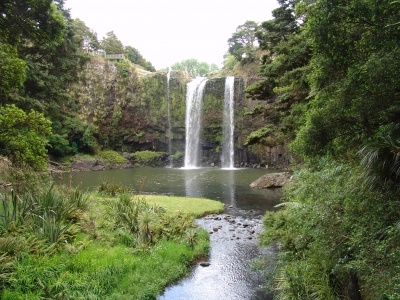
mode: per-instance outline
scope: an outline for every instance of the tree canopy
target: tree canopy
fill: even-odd
[[[124,52],[124,47],[121,41],[117,38],[116,34],[112,31],[106,33],[106,37],[103,38],[101,42],[101,46],[104,51],[108,54],[123,54]]]
[[[171,69],[175,70],[179,70],[188,72],[191,76],[195,77],[196,76],[203,76],[210,72],[218,70],[218,66],[215,64],[209,64],[205,62],[200,62],[196,59],[192,58],[193,59],[186,59],[176,63],[171,66]]]
[[[257,105],[249,115],[263,114],[266,121],[260,129],[250,134],[247,139],[247,144],[271,142],[271,138],[284,137],[276,143],[288,143],[291,149],[301,160],[301,168],[295,172],[285,191],[280,211],[266,213],[263,241],[270,243],[280,241],[283,251],[280,257],[280,271],[274,283],[277,299],[396,299],[400,297],[398,268],[400,204],[400,75],[400,5],[399,1],[322,0],[318,1],[279,0],[280,7],[273,12],[274,19],[262,23],[257,35],[261,48],[267,51],[257,72],[265,78],[247,88],[247,92],[255,99],[264,100],[267,105]]]
[[[230,54],[234,55],[237,60],[240,61],[245,57],[248,59],[251,59],[253,50],[256,40],[256,33],[258,29],[258,24],[253,21],[246,21],[245,23],[237,27],[236,31],[232,35],[232,37],[228,39],[229,50],[228,50]]]
[[[28,39],[36,42],[40,42],[44,43],[54,41],[60,41],[62,38],[62,33],[65,25],[63,17],[56,5],[52,0],[23,0],[17,1],[9,0],[5,0],[0,3],[0,39],[3,43],[7,43],[11,45],[15,45],[23,39]]]
[[[263,22],[256,34],[261,49],[266,50],[266,54],[263,55],[261,64],[258,71],[265,79],[256,82],[245,90],[252,98],[265,101],[269,104],[262,109],[258,108],[255,114],[261,114],[267,118],[268,122],[277,128],[274,133],[276,139],[278,136],[280,141],[292,139],[297,128],[301,122],[303,111],[303,106],[307,101],[310,90],[307,77],[310,72],[309,62],[311,55],[310,43],[305,32],[299,25],[301,17],[295,15],[295,4],[301,1],[293,1],[279,0],[281,6],[272,12],[274,19]]]
[[[101,47],[97,37],[97,33],[87,27],[85,23],[79,19],[74,19],[73,22],[73,30],[75,34],[74,37],[76,43],[80,44],[82,48],[85,52],[98,50]]]
[[[307,21],[305,26],[314,54],[310,62],[312,70],[309,79],[313,96],[305,123],[301,128],[294,144],[296,151],[306,156],[327,153],[343,154],[360,148],[366,140],[373,138],[389,125],[397,122],[400,118],[399,88],[400,84],[399,61],[400,56],[399,31],[396,26],[390,26],[399,20],[399,6],[388,1],[384,3],[371,1],[339,1],[336,6],[328,1],[320,1],[314,5],[307,7]]]

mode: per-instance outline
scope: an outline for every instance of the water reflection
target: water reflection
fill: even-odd
[[[202,197],[220,201],[228,205],[232,205],[238,210],[255,210],[262,214],[267,210],[273,209],[273,206],[278,203],[280,195],[280,190],[267,190],[253,189],[249,187],[250,183],[270,171],[259,169],[237,169],[203,168],[194,169],[164,168],[135,168],[131,169],[124,169],[101,171],[66,173],[62,176],[56,175],[54,180],[68,184],[71,182],[73,186],[80,186],[84,189],[96,190],[100,183],[105,181],[111,183],[119,183],[129,187],[136,191],[141,190],[142,193],[152,193],[192,197]],[[143,177],[145,177],[144,185],[141,187],[141,182]]]
[[[185,187],[186,197],[193,197],[198,198],[202,197],[202,191],[200,187],[201,179],[200,181],[201,171],[200,169],[188,169],[184,171],[185,183]]]
[[[226,182],[223,183],[222,192],[223,190],[223,202],[232,206],[232,207],[236,207],[235,188],[235,177],[233,172],[236,172],[232,170],[228,170],[230,171],[223,171],[224,173],[228,172],[224,178],[226,178]]]

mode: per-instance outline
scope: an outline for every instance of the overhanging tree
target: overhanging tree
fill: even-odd
[[[229,50],[228,48],[229,53],[233,55],[237,59],[235,60],[241,61],[246,57],[245,61],[251,61],[253,58],[253,53],[256,40],[257,42],[256,33],[258,29],[258,24],[253,21],[247,21],[243,24],[238,26],[236,30],[228,40]]]

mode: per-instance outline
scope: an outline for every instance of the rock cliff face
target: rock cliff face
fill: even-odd
[[[92,125],[99,143],[105,148],[123,152],[133,152],[143,150],[168,151],[168,93],[170,104],[172,153],[184,152],[185,142],[185,123],[186,85],[191,79],[187,72],[171,71],[168,87],[167,82],[167,72],[143,72],[126,61],[115,63],[107,61],[100,57],[93,57],[79,77],[79,84],[71,87],[71,94],[76,100],[77,108],[83,121]],[[246,84],[242,78],[235,77],[235,129],[234,133],[235,147],[235,163],[243,165],[265,163],[271,165],[274,160],[285,158],[287,149],[275,147],[269,147],[269,156],[267,147],[262,147],[253,153],[243,146],[246,136],[251,132],[262,126],[262,118],[246,118],[243,113],[251,110],[257,103],[245,97],[244,89]],[[213,78],[208,81],[205,88],[203,107],[203,129],[201,134],[202,160],[203,165],[212,164],[219,164],[222,136],[222,121],[224,101],[225,78]]]

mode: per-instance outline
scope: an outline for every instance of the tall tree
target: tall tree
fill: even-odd
[[[28,0],[15,1],[9,0],[5,0],[0,2],[0,54],[1,58],[0,63],[0,103],[4,104],[10,93],[18,88],[24,83],[26,76],[26,62],[19,56],[18,51],[19,46],[23,44],[48,43],[56,43],[62,40],[65,23],[62,15],[55,4],[50,0],[45,0],[41,1],[37,0],[28,1]]]
[[[106,37],[102,38],[101,45],[104,50],[107,54],[123,54],[124,52],[124,47],[121,41],[117,38],[116,34],[112,31],[106,33]]]
[[[252,59],[252,56],[254,45],[257,39],[256,37],[256,33],[258,29],[258,24],[253,21],[246,21],[245,23],[237,27],[235,32],[233,33],[231,38],[228,39],[229,50],[228,50],[230,54],[234,55],[237,60],[240,61],[246,56],[247,60]]]
[[[273,19],[262,23],[256,34],[260,44],[261,49],[268,51],[263,57],[258,71],[265,79],[255,83],[247,88],[246,92],[254,98],[260,100],[264,100],[268,105],[264,106],[264,109],[257,107],[253,114],[263,114],[266,118],[268,123],[275,125],[275,131],[267,130],[256,131],[258,139],[249,139],[250,143],[256,142],[257,143],[268,135],[274,134],[275,138],[280,135],[280,139],[292,139],[296,130],[301,122],[302,114],[302,105],[307,102],[307,98],[309,91],[309,87],[307,77],[310,69],[308,65],[311,55],[311,51],[308,39],[303,28],[305,21],[300,22],[301,15],[297,16],[295,13],[295,5],[301,1],[278,0],[281,6],[273,11]],[[263,132],[263,136],[259,135]]]
[[[82,50],[82,39],[76,37],[82,35],[81,27],[77,27],[71,18],[68,11],[63,8],[63,1],[57,1],[48,5],[48,11],[38,12],[39,7],[44,9],[43,5],[46,1],[31,1],[24,9],[30,11],[36,2],[41,3],[34,9],[39,16],[53,14],[61,19],[56,28],[56,23],[51,23],[51,32],[58,33],[52,37],[37,30],[35,26],[30,30],[25,25],[21,30],[17,31],[19,24],[29,24],[41,21],[40,19],[26,20],[11,19],[9,25],[16,32],[20,32],[19,39],[15,39],[15,45],[11,45],[0,42],[0,55],[7,55],[7,59],[0,61],[0,68],[5,71],[0,77],[8,79],[0,82],[0,93],[3,92],[4,97],[0,97],[2,103],[13,103],[26,112],[33,110],[42,113],[53,122],[54,135],[50,137],[51,150],[60,149],[60,144],[65,146],[65,153],[72,149],[72,144],[80,133],[73,130],[69,124],[76,126],[75,122],[66,122],[70,119],[77,120],[74,116],[77,105],[68,92],[77,77],[77,73],[89,58]],[[8,12],[9,15],[18,15],[21,8],[17,5],[14,13]],[[2,33],[1,37],[4,41],[6,36]],[[21,17],[27,17],[23,13]],[[13,25],[13,21],[19,23]]]
[[[11,45],[15,45],[21,41],[21,39],[29,39],[38,42],[47,42],[62,39],[62,33],[64,25],[63,17],[57,8],[56,4],[51,0],[22,0],[18,1],[10,0],[3,0],[0,4],[0,38],[3,43],[7,43]]]
[[[314,97],[307,115],[307,122],[301,129],[294,144],[296,151],[300,154],[308,156],[327,153],[341,153],[354,152],[362,146],[365,141],[375,136],[390,124],[400,122],[400,35],[397,26],[392,26],[399,21],[400,5],[389,0],[381,1],[332,1],[322,0],[308,7],[307,30],[312,42],[314,53],[311,63],[313,70],[309,77]]]
[[[100,48],[100,44],[97,38],[97,33],[92,30],[86,26],[84,22],[79,19],[74,19],[73,22],[73,30],[75,34],[74,37],[76,43],[81,45],[82,49],[86,52],[91,51],[95,51],[99,49]]]

